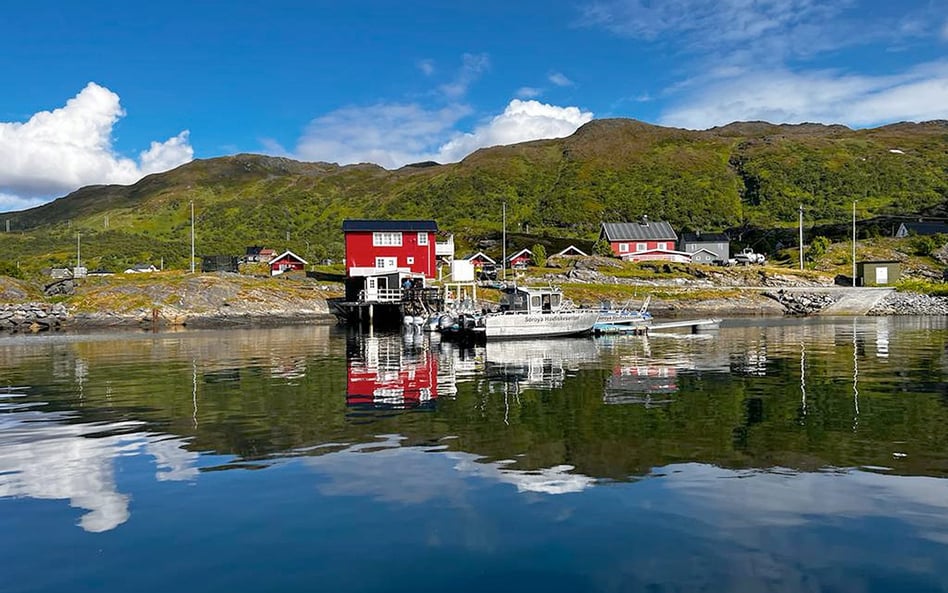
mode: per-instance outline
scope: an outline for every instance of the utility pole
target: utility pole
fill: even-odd
[[[856,287],[856,204],[857,200],[853,200],[852,219],[852,286]]]
[[[799,262],[801,272],[804,268],[803,238],[803,206],[804,205],[800,204],[799,209]]]
[[[190,208],[191,226],[190,230],[191,248],[190,269],[190,273],[194,274],[195,270],[195,266],[194,262],[195,258],[195,236],[194,213],[194,205],[193,200],[190,203]]]
[[[506,278],[506,264],[507,266],[506,257],[506,203],[504,200],[503,204],[502,215],[502,261],[502,278],[505,282]]]

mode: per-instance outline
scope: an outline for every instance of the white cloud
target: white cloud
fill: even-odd
[[[347,107],[318,118],[311,122],[297,146],[296,154],[299,158],[348,164],[362,162],[375,163],[387,168],[396,168],[408,163],[434,158],[432,150],[448,136],[456,123],[471,112],[468,107],[455,104],[437,110],[427,109],[416,104],[380,104],[364,107]]]
[[[543,90],[538,88],[525,86],[518,89],[515,94],[518,98],[525,99],[530,99],[535,98],[541,95]]]
[[[459,135],[442,145],[438,152],[441,161],[458,161],[478,148],[499,145],[504,145],[539,139],[564,137],[570,135],[580,126],[592,120],[593,116],[592,112],[585,112],[576,107],[562,107],[541,103],[537,101],[523,101],[515,99],[508,104],[503,113],[492,118],[489,122],[478,127],[472,132]]]
[[[575,83],[563,74],[559,72],[555,72],[548,75],[548,80],[552,83],[557,86],[564,87],[571,86]]]
[[[10,194],[0,193],[0,212],[16,211],[30,208],[42,204],[45,200],[42,198],[36,198],[22,197]]]
[[[37,113],[25,122],[0,122],[0,191],[12,198],[3,201],[30,203],[71,191],[85,185],[107,183],[133,183],[146,174],[163,170],[188,162],[193,158],[193,150],[188,142],[188,131],[183,132],[163,143],[154,141],[148,150],[141,153],[139,162],[116,153],[112,147],[112,133],[114,125],[125,113],[120,104],[119,96],[105,87],[91,82],[62,108]]]
[[[307,129],[297,146],[296,157],[308,160],[319,160],[347,164],[363,162],[375,163],[387,168],[396,168],[409,163],[430,160],[449,162],[460,160],[478,148],[541,139],[567,136],[592,119],[593,114],[574,107],[564,107],[514,99],[503,112],[468,133],[458,133],[455,128],[459,121],[470,114],[470,107],[456,104],[437,110],[426,109],[416,104],[379,104],[367,107],[347,107],[314,120]]]
[[[948,20],[946,20],[941,29],[940,34],[942,40],[944,41],[948,41]]]
[[[787,70],[747,71],[699,85],[683,99],[663,112],[661,124],[699,129],[741,120],[762,120],[780,123],[820,122],[839,123],[861,127],[902,120],[919,121],[947,118],[948,112],[948,61],[919,65],[905,73],[887,76],[871,76],[842,74],[836,71],[794,72]]]
[[[416,65],[422,73],[426,76],[431,76],[435,71],[435,65],[433,60],[429,59],[424,59],[418,61]]]
[[[490,62],[489,57],[485,54],[464,54],[462,60],[462,65],[458,72],[456,77],[452,82],[442,85],[439,89],[443,95],[453,100],[457,99],[465,95],[470,85],[479,78],[481,74],[488,70],[490,66]]]

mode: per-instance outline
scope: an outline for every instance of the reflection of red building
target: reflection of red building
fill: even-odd
[[[399,409],[415,407],[433,401],[438,397],[437,384],[437,359],[427,350],[421,350],[416,355],[391,357],[379,356],[379,348],[371,343],[366,345],[364,357],[350,357],[347,367],[347,405],[385,407]]]
[[[677,368],[673,366],[659,365],[648,365],[646,366],[621,366],[614,368],[612,376],[607,379],[606,388],[604,392],[604,402],[609,403],[663,403],[648,400],[649,396],[663,394],[671,394],[678,391],[677,382]],[[642,399],[643,394],[646,399]]]

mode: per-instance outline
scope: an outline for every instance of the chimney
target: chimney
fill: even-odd
[[[648,226],[648,216],[643,214],[641,224],[645,226]]]

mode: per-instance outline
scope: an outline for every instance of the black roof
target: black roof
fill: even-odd
[[[948,224],[941,222],[906,222],[901,224],[903,224],[908,232],[919,235],[948,234]]]
[[[706,243],[729,242],[729,238],[726,234],[722,233],[681,233],[681,240],[686,243]]]
[[[603,233],[608,241],[663,240],[677,241],[677,236],[669,223],[662,221],[645,221],[641,222],[621,223],[601,223],[601,236]]]
[[[433,220],[382,220],[360,219],[350,219],[343,222],[343,232],[358,231],[425,231],[438,232],[437,223]]]

